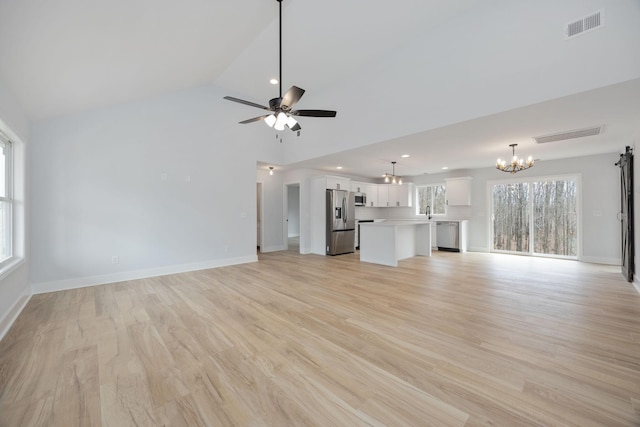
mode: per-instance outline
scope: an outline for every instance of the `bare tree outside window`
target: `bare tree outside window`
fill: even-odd
[[[444,215],[446,207],[445,200],[446,202],[446,194],[445,196],[446,189],[444,184],[417,186],[417,214],[421,215],[425,215],[427,211],[427,206],[429,207],[432,215]]]
[[[519,183],[517,184],[505,184],[493,186],[493,212],[494,250],[518,252],[529,252],[529,235],[530,231],[529,208],[529,183]]]
[[[577,185],[574,179],[553,180],[518,183],[500,184],[494,185],[492,189],[493,205],[493,250],[500,251],[572,257],[577,257],[578,222],[577,217]]]
[[[575,181],[549,181],[533,183],[534,235],[534,253],[573,256],[577,256],[577,194]]]

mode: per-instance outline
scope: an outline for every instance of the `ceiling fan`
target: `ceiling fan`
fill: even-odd
[[[229,96],[225,96],[224,99],[262,109],[268,111],[269,113],[239,122],[241,124],[246,124],[256,122],[262,120],[269,126],[280,131],[288,128],[299,133],[301,127],[294,116],[319,117],[335,117],[338,112],[327,110],[317,110],[305,109],[293,110],[294,105],[300,100],[305,90],[293,85],[283,96],[282,93],[282,0],[277,0],[279,5],[279,97],[271,99],[268,107],[263,105]]]

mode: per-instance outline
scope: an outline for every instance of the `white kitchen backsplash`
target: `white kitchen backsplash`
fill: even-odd
[[[383,208],[361,207],[356,207],[355,213],[356,215],[356,219],[426,219],[426,215],[416,215],[416,207],[401,207]],[[472,210],[471,206],[449,206],[447,209],[447,215],[443,216],[433,216],[431,220],[468,220],[472,218]]]

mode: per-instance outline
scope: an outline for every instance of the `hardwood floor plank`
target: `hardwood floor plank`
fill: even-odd
[[[69,351],[64,354],[61,361],[61,368],[56,384],[52,425],[70,427],[100,425],[101,421],[101,409],[97,346],[92,346]]]
[[[640,426],[640,296],[614,267],[559,260],[490,254],[434,252],[433,256],[402,260],[397,268],[360,263],[356,254],[328,257],[282,252],[259,255],[260,262],[33,296],[0,344],[0,427],[8,426],[274,426],[450,425],[455,426]]]

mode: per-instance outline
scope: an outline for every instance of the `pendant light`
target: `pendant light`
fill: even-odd
[[[397,162],[395,161],[391,161],[392,167],[392,174],[385,173],[383,176],[384,178],[384,182],[386,183],[397,184],[401,185],[402,183],[402,177],[396,176],[395,173],[395,166]]]

